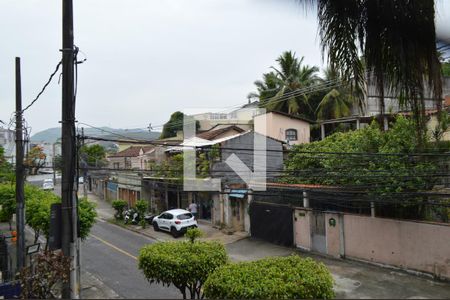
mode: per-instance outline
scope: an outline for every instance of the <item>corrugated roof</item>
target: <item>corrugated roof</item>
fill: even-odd
[[[197,137],[207,140],[212,140],[218,136],[227,132],[228,131],[233,130],[239,132],[237,133],[241,133],[245,131],[241,128],[237,126],[233,125],[219,129],[206,131],[199,134],[197,134]]]

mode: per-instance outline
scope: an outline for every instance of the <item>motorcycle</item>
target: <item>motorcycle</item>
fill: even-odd
[[[124,223],[126,224],[130,223],[136,225],[139,223],[140,219],[140,217],[137,211],[133,209],[129,209],[124,211]]]

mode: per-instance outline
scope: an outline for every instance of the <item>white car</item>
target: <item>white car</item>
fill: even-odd
[[[54,190],[54,186],[53,179],[44,179],[42,187],[42,189],[47,190]]]
[[[172,209],[162,213],[158,216],[154,217],[152,223],[155,231],[163,230],[168,231],[172,234],[175,238],[185,233],[189,227],[190,228],[197,227],[197,222],[194,217],[189,211],[182,209]]]

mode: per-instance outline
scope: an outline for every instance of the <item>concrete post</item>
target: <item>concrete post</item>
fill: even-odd
[[[309,208],[309,202],[308,193],[309,192],[303,191],[303,207],[305,208]]]
[[[325,138],[325,127],[323,123],[320,124],[321,128],[321,140],[324,140]]]

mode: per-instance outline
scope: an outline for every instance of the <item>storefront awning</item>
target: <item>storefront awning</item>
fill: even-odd
[[[241,189],[232,189],[229,194],[229,197],[242,198],[244,198],[248,191],[249,190]]]

